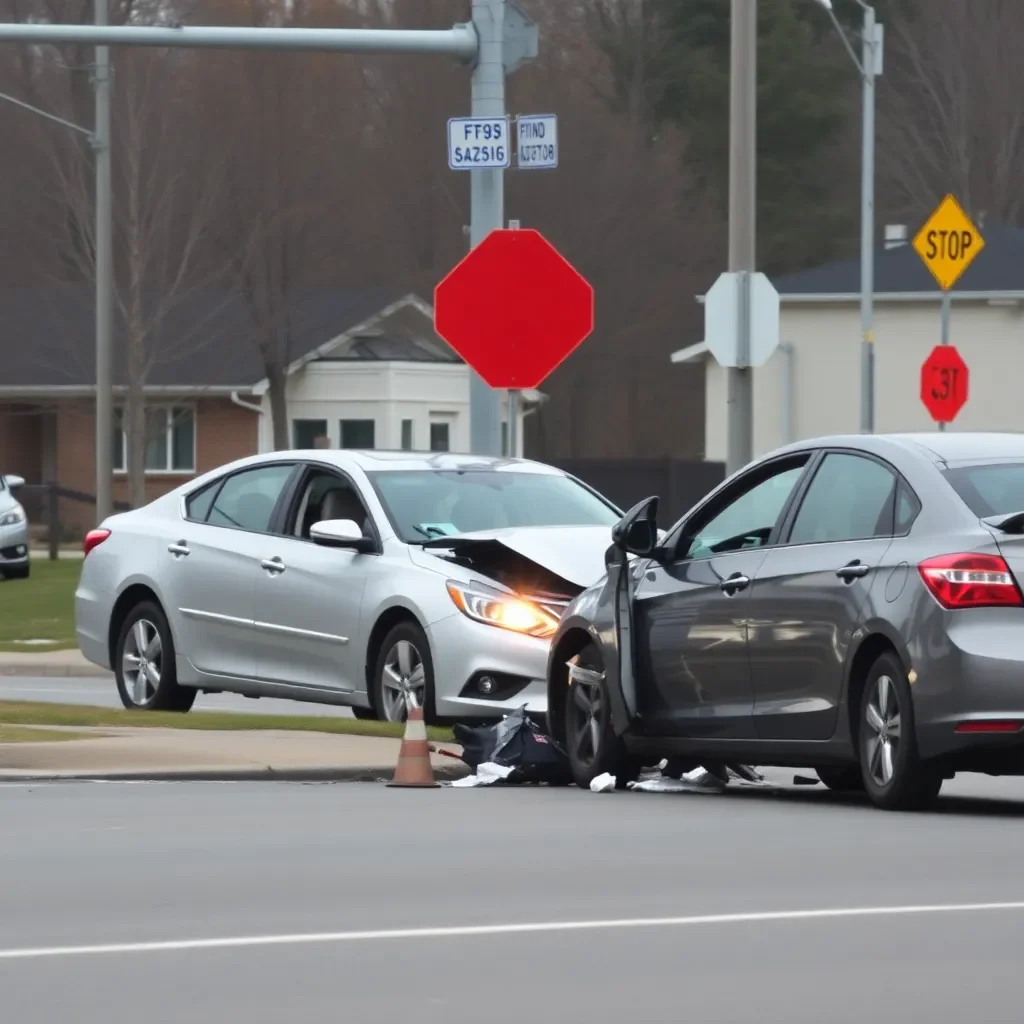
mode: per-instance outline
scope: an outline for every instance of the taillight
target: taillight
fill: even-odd
[[[87,556],[95,548],[108,538],[111,533],[110,529],[93,529],[87,533],[84,539],[83,546],[83,557]]]
[[[1019,733],[1024,727],[1024,722],[1012,720],[971,720],[959,723],[954,732],[964,734],[996,734]]]
[[[949,609],[964,609],[986,607],[1021,607],[1024,603],[1018,586],[1005,560],[1000,556],[972,553],[961,553],[934,557],[920,563],[919,572],[926,586],[942,607]]]

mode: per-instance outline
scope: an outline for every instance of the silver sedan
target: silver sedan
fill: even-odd
[[[15,578],[26,578],[30,575],[29,531],[26,513],[14,494],[17,489],[25,484],[21,477],[12,475],[0,476],[0,577]]]
[[[88,535],[75,605],[78,645],[89,661],[113,669],[124,706],[188,711],[199,690],[349,705],[359,717],[401,720],[410,699],[422,705],[429,720],[492,718],[524,705],[537,716],[546,713],[546,669],[549,641],[569,600],[604,573],[604,554],[620,510],[580,481],[542,463],[466,455],[316,450],[274,453],[240,460],[189,483],[140,509],[113,516]]]

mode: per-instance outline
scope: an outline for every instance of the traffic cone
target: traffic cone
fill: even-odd
[[[388,787],[409,788],[437,788],[439,785],[435,779],[431,762],[429,746],[422,708],[417,703],[412,693],[406,693],[407,722],[394,775]]]

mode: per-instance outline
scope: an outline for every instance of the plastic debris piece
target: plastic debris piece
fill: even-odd
[[[659,777],[640,780],[626,784],[631,791],[665,793],[721,794],[726,789],[726,785],[709,772],[702,769],[698,769],[678,779]]]
[[[514,767],[496,764],[491,762],[484,762],[478,766],[475,774],[455,780],[451,783],[452,787],[461,788],[472,788],[491,785],[499,781],[503,781],[514,771]]]
[[[819,784],[820,780],[816,778],[812,778],[805,776],[797,775],[793,777],[793,784],[799,786],[815,786]]]
[[[604,773],[591,780],[590,785],[591,792],[598,793],[610,792],[614,790],[616,785],[616,776],[606,773]]]

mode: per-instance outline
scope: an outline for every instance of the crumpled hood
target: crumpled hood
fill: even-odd
[[[611,544],[611,529],[605,526],[509,528],[461,534],[436,539],[425,543],[422,548],[440,555],[443,549],[452,552],[455,556],[473,558],[497,547],[503,547],[579,588],[585,588],[598,581],[606,572],[605,553]]]

